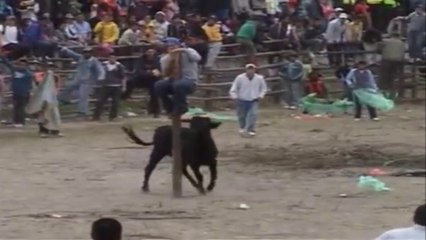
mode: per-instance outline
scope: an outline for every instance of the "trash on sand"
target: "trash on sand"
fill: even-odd
[[[339,194],[339,197],[342,198],[347,198],[349,196],[346,194]]]
[[[387,175],[388,173],[379,168],[372,168],[374,169],[370,169],[368,173],[368,175],[373,176],[380,176]]]
[[[358,186],[362,188],[368,189],[377,192],[390,191],[391,189],[387,187],[385,183],[371,176],[363,175],[364,176],[360,176],[358,180]]]
[[[136,117],[139,115],[133,112],[128,111],[130,112],[125,112],[123,115],[126,117]]]
[[[244,203],[240,203],[242,204],[239,204],[238,209],[245,210],[251,209],[250,208],[250,206]]]
[[[49,214],[49,217],[54,218],[61,218],[64,216],[57,214]]]

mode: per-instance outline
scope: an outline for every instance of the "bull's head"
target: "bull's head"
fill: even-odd
[[[193,117],[189,120],[190,126],[191,129],[204,130],[216,129],[217,128],[221,125],[221,122],[213,121],[209,117],[205,116],[196,116],[194,117]]]

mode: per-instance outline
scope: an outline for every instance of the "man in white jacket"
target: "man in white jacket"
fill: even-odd
[[[256,74],[256,66],[253,64],[247,64],[245,68],[246,68],[246,72],[241,74],[236,77],[234,81],[230,90],[230,94],[231,98],[236,100],[238,117],[240,129],[239,133],[244,136],[248,136],[252,137],[256,135],[255,131],[255,127],[257,118],[258,106],[258,101],[264,97],[267,91],[267,86],[264,78],[262,75]]]
[[[416,208],[413,219],[414,225],[410,227],[406,228],[399,228],[388,231],[384,233],[374,240],[424,240],[426,239],[425,224],[426,215],[425,208],[425,204],[423,204]]]

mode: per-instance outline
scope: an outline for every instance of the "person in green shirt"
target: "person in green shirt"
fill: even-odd
[[[255,61],[255,56],[257,51],[254,42],[255,37],[256,39],[257,30],[257,26],[258,22],[253,19],[248,19],[239,29],[236,36],[237,37],[237,41],[241,46],[242,51],[243,53],[248,55],[248,63],[251,63],[255,64],[256,60]]]

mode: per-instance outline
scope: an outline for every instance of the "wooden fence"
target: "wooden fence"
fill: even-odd
[[[228,105],[230,100],[228,92],[233,80],[235,76],[243,72],[246,59],[246,55],[238,54],[230,56],[228,49],[233,49],[239,46],[237,44],[223,45],[223,52],[216,60],[218,67],[217,69],[202,73],[196,92],[188,98],[192,105],[201,106],[207,109],[211,109]],[[277,74],[280,63],[270,63],[273,58],[278,56],[285,57],[294,51],[282,50],[284,51],[261,52],[256,55],[259,67],[258,72],[265,76],[269,90],[267,94],[268,98],[273,100],[273,102],[278,102],[280,95],[286,91],[282,84],[280,79]],[[411,90],[410,98],[418,98],[418,89],[424,89],[425,85],[425,68],[423,62],[418,64],[407,64],[404,68],[404,84],[401,88],[400,95],[405,98],[405,89]],[[334,75],[335,70],[326,65],[318,65],[313,68],[317,70],[325,77],[323,79],[331,95],[338,98],[342,93],[342,88],[341,84]],[[136,59],[142,51],[153,46],[147,45],[140,45],[136,46],[114,46],[120,61],[132,61]],[[64,79],[68,79],[70,75],[74,73],[72,59],[57,58],[51,60],[60,68],[54,71]],[[146,95],[138,90],[132,99],[136,101],[143,101],[147,99]],[[323,54],[317,54],[316,57],[320,59],[325,59],[327,55]],[[280,43],[277,41],[264,42],[266,45]],[[373,66],[372,71],[377,72],[378,66]],[[355,53],[359,55],[365,54],[366,52],[361,51]],[[119,53],[128,53],[125,55],[120,55]],[[81,49],[75,48],[78,52]],[[10,97],[10,94],[5,95]],[[335,54],[342,54],[337,52]]]

